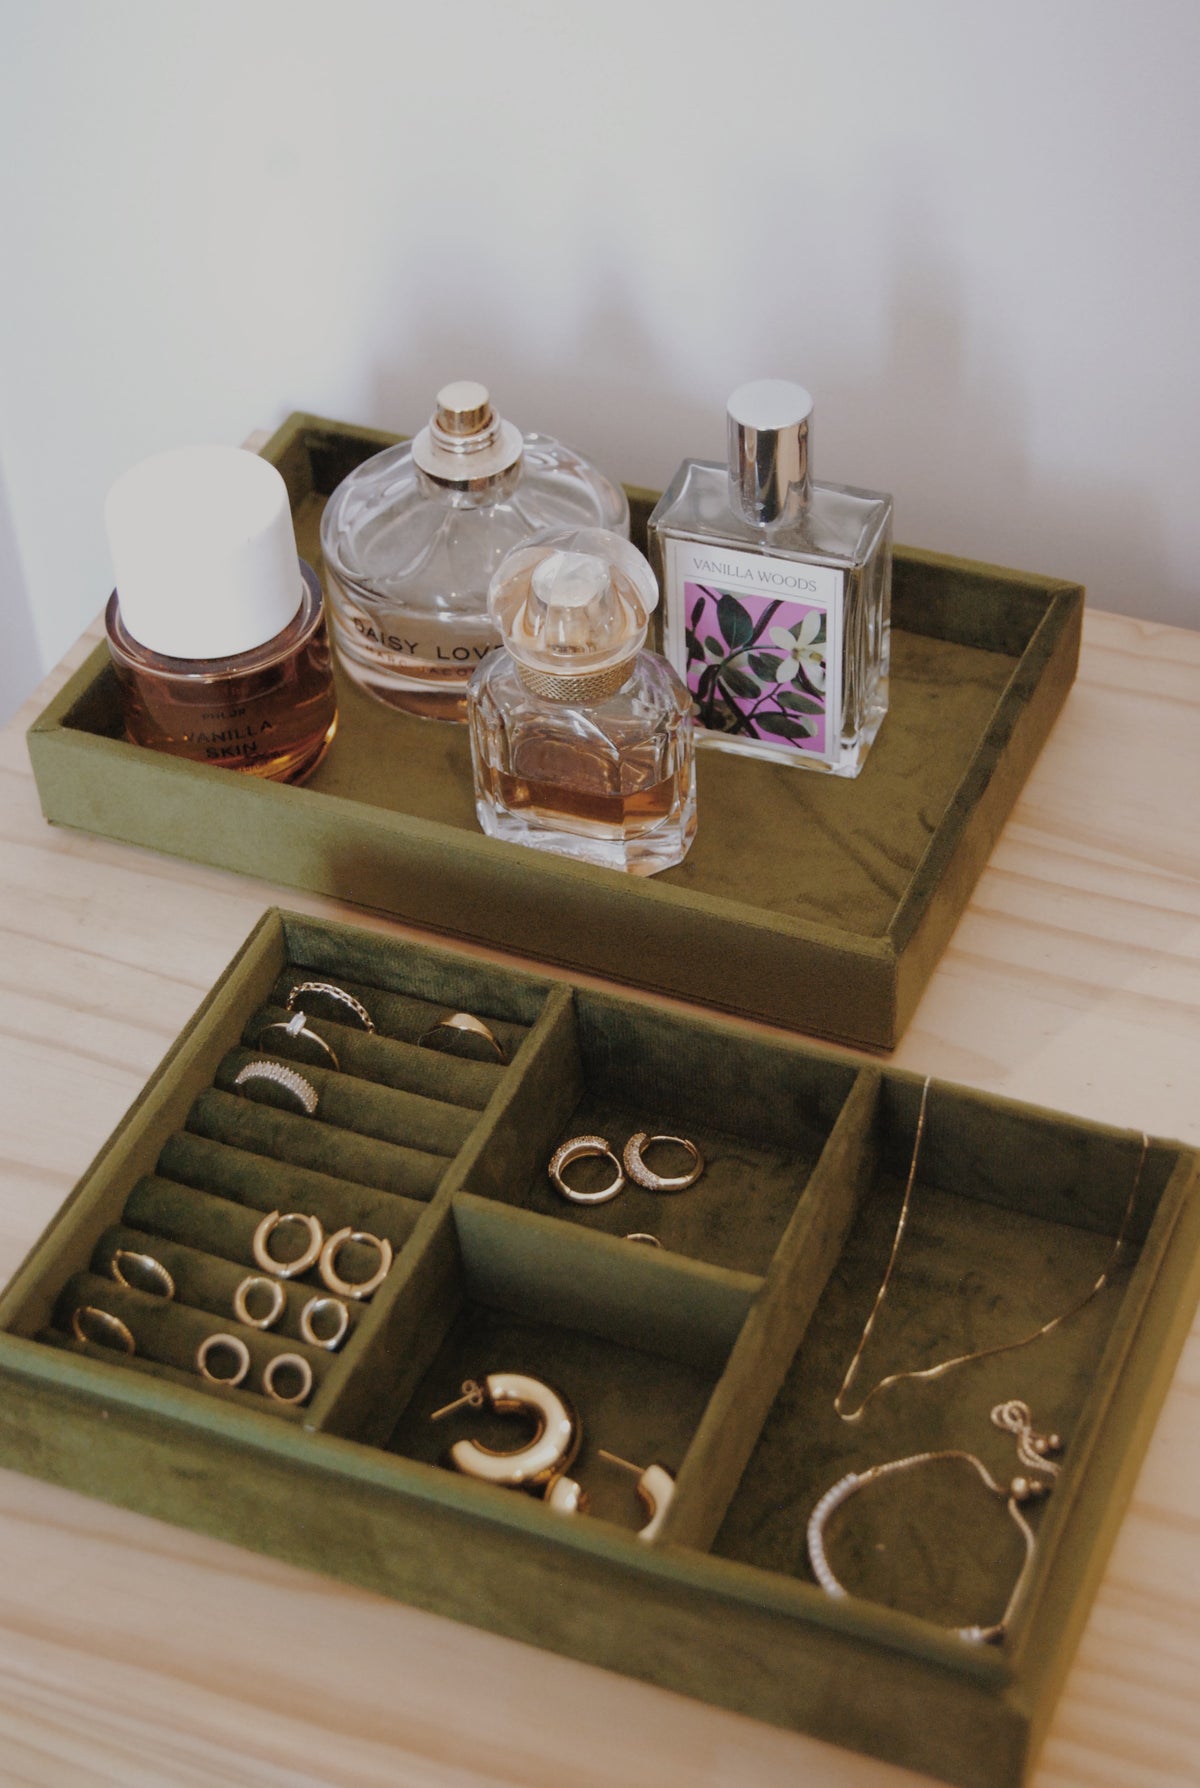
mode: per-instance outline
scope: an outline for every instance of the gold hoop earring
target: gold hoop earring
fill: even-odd
[[[578,1417],[564,1398],[543,1381],[520,1373],[489,1374],[481,1384],[473,1380],[464,1381],[462,1396],[432,1414],[431,1420],[439,1420],[461,1407],[481,1408],[486,1404],[499,1414],[523,1414],[534,1419],[537,1428],[531,1440],[516,1449],[500,1451],[471,1440],[460,1440],[451,1445],[449,1457],[458,1471],[486,1483],[530,1490],[543,1496],[550,1507],[564,1513],[578,1512],[587,1501],[580,1487],[564,1475],[578,1453],[582,1438]]]

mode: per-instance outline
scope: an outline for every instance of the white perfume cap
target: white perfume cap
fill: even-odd
[[[140,462],[116,480],[106,499],[105,516],[121,618],[128,633],[148,650],[179,659],[204,660],[233,656],[263,645],[287,627],[302,605],[304,593],[285,482],[276,468],[250,451],[228,446],[191,446],[167,451]]]
[[[740,386],[728,400],[728,463],[732,508],[758,526],[794,515],[809,498],[808,436],[813,400],[806,388],[784,380],[758,380]]]

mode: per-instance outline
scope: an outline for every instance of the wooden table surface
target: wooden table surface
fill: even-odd
[[[434,1617],[9,1472],[0,1475],[0,1783],[137,1787],[341,1783],[438,1788],[794,1788],[896,1788],[925,1778]],[[1200,1145],[1200,635],[1089,612],[1079,681],[894,1060],[903,1067]],[[325,901],[47,826],[40,817],[22,730],[90,641],[79,644],[1,737],[2,837],[0,1276],[11,1274],[267,904],[349,917],[402,935],[402,928]],[[1200,1329],[1192,1330],[1033,1782],[1036,1788],[1153,1788],[1200,1783]]]

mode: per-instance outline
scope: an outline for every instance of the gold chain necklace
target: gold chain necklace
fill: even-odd
[[[879,1392],[906,1380],[933,1380],[959,1366],[1022,1348],[1048,1334],[1083,1308],[1105,1287],[1120,1253],[1136,1201],[1149,1145],[1147,1134],[1142,1132],[1142,1146],[1135,1175],[1111,1254],[1102,1272],[1083,1297],[1037,1328],[1015,1340],[995,1344],[979,1350],[950,1357],[927,1368],[890,1373],[875,1384],[854,1410],[846,1410],[845,1402],[858,1373],[861,1360],[887,1294],[907,1223],[925,1124],[930,1081],[928,1076],[923,1086],[911,1159],[901,1209],[883,1278],[854,1353],[833,1403],[836,1414],[845,1422],[856,1422]]]

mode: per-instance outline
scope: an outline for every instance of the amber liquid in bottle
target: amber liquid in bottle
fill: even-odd
[[[617,759],[564,750],[561,740],[551,735],[544,740],[531,739],[527,731],[521,742],[518,771],[488,766],[484,773],[491,799],[506,812],[561,825],[568,830],[606,837],[637,835],[669,817],[686,792],[684,767],[662,776],[662,753],[653,745],[636,748]]]
[[[318,582],[309,567],[302,565],[306,594],[296,617],[279,635],[259,648],[229,658],[197,661],[168,657],[143,648],[123,627],[115,592],[105,614],[110,654],[121,690],[126,734],[133,743],[193,760],[275,780],[297,781],[311,773],[325,753],[336,731],[337,717],[331,654]]]

